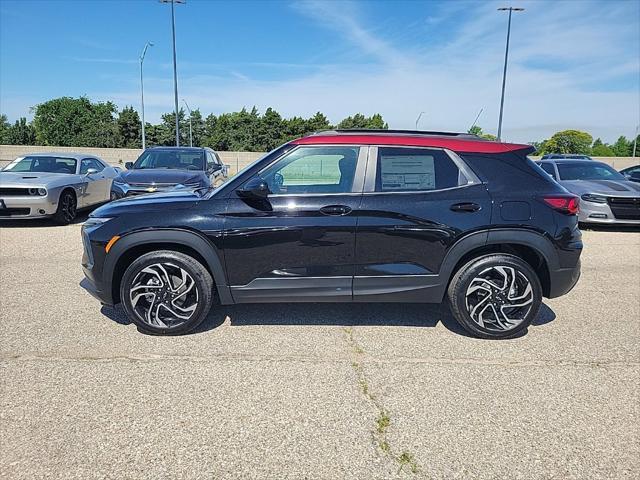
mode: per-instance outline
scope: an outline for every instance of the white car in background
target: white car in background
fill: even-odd
[[[117,170],[95,155],[79,153],[39,153],[19,157],[3,168],[0,172],[0,221],[4,219],[25,219],[51,217],[59,224],[68,224],[74,220],[78,210],[104,203],[109,201],[112,180],[118,175]]]

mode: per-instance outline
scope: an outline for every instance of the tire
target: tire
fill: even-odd
[[[457,271],[450,282],[447,294],[453,315],[463,328],[474,336],[487,339],[501,339],[514,337],[525,331],[538,314],[542,300],[542,290],[539,278],[530,265],[517,256],[505,254],[491,254],[471,260]]]
[[[159,335],[179,335],[191,331],[201,324],[209,312],[213,303],[213,281],[211,275],[202,264],[190,256],[175,251],[161,250],[147,253],[135,260],[126,270],[122,278],[120,289],[120,298],[127,316],[138,326],[139,330],[145,333]]]
[[[53,220],[60,225],[68,225],[75,220],[77,213],[77,200],[75,194],[70,190],[64,190],[60,196],[57,209],[53,216]]]

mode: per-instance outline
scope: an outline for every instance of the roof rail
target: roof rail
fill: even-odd
[[[382,134],[401,135],[413,135],[436,136],[441,136],[462,137],[478,139],[479,137],[475,135],[463,132],[426,131],[420,130],[392,129],[376,129],[355,128],[351,129],[334,129],[322,130],[311,133],[310,135],[345,134],[374,134],[378,135]]]

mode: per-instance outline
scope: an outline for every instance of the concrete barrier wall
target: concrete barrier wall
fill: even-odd
[[[7,145],[0,145],[0,167],[4,165],[18,157],[33,153],[58,152],[79,152],[97,156],[114,166],[122,166],[129,161],[135,161],[142,152],[141,149],[107,148],[69,147],[35,146]],[[263,152],[239,152],[223,151],[218,153],[223,162],[230,166],[230,174],[234,174],[263,155]]]
[[[141,149],[108,148],[66,147],[36,146],[0,145],[0,167],[18,157],[29,153],[56,152],[85,152],[92,155],[96,155],[112,165],[124,165],[125,162],[131,161],[135,161],[142,151]],[[227,152],[223,151],[218,153],[225,164],[230,165],[230,174],[234,174],[241,169],[261,156],[263,152]],[[593,158],[607,163],[618,170],[640,163],[640,159],[631,157],[595,157]],[[540,157],[531,157],[535,159]]]

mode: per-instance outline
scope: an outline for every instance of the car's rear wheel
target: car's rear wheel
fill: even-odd
[[[202,264],[193,258],[180,252],[164,250],[147,253],[135,260],[126,270],[121,281],[120,296],[124,308],[128,316],[143,332],[162,335],[173,335],[186,333],[196,328],[206,317],[213,303],[213,282],[210,274]]]
[[[61,193],[58,203],[58,206],[53,218],[55,222],[62,225],[66,225],[72,222],[76,218],[77,212],[77,202],[75,194],[70,190],[66,190]]]
[[[449,285],[448,297],[452,312],[457,321],[469,332],[477,337],[497,339],[515,337],[528,327],[537,315],[542,301],[542,289],[538,276],[528,263],[516,256],[504,254],[491,254],[471,260],[457,271]]]

